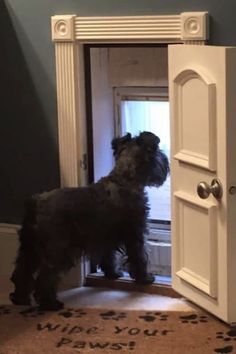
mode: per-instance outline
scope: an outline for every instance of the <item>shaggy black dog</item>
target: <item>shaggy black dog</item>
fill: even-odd
[[[148,201],[144,190],[145,186],[159,186],[163,184],[169,172],[169,166],[167,157],[159,148],[160,138],[149,132],[143,132],[138,136],[132,138],[129,133],[123,137],[113,139],[112,144],[113,151],[116,162],[115,166],[108,176],[101,178],[98,182],[86,187],[56,189],[50,192],[35,195],[28,201],[22,226],[19,233],[20,245],[16,262],[16,266],[11,278],[15,286],[15,291],[9,295],[14,304],[29,305],[31,292],[42,310],[57,310],[64,306],[57,298],[57,287],[60,274],[68,270],[76,264],[82,255],[87,255],[93,258],[101,267],[106,277],[111,278],[118,278],[121,274],[116,267],[114,253],[121,247],[125,247],[130,265],[130,273],[137,283],[147,284],[154,281],[153,275],[147,272],[147,258],[144,246],[144,236],[148,211]]]

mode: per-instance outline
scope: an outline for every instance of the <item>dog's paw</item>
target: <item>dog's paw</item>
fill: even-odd
[[[40,301],[39,304],[39,310],[42,311],[56,311],[60,310],[64,308],[64,303],[56,299],[55,301]]]
[[[151,284],[155,281],[155,276],[151,273],[147,273],[141,276],[139,276],[135,278],[135,282],[138,284],[144,284],[142,285]]]
[[[124,275],[122,271],[114,271],[112,272],[104,272],[104,276],[108,279],[113,280],[117,279],[121,277],[123,277],[123,275]]]
[[[9,298],[13,304],[18,305],[28,306],[31,305],[30,297],[28,296],[26,296],[20,295],[15,292],[11,293],[10,292]]]

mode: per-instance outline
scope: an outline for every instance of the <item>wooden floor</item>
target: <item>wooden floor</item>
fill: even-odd
[[[149,294],[153,294],[171,297],[172,298],[180,298],[181,296],[173,290],[171,286],[171,282],[166,282],[162,280],[157,277],[154,283],[149,285],[143,285],[137,284],[132,280],[131,280],[129,276],[125,276],[116,280],[110,280],[106,279],[101,271],[97,273],[89,274],[86,278],[86,285],[92,287],[101,287],[116,290],[134,291]]]
[[[141,292],[122,290],[116,290],[104,288],[84,287],[65,291],[60,293],[59,297],[66,305],[68,307],[78,308],[79,307],[89,307],[117,309],[142,310],[153,311],[194,311],[196,308],[185,300],[180,298],[173,298],[165,296],[153,294],[146,294]]]
[[[78,288],[62,291],[59,294],[59,299],[63,301],[66,307],[80,308],[89,307],[117,309],[127,309],[157,311],[163,310],[178,311],[192,311],[196,309],[195,306],[184,299],[175,297],[165,296],[158,294],[148,294],[141,291],[137,291],[121,289],[115,289],[100,287],[85,286],[85,287]],[[9,300],[9,294],[13,289],[11,282],[5,278],[0,278],[0,305],[8,305],[12,303]]]

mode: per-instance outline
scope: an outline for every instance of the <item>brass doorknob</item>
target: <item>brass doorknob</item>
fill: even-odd
[[[198,184],[197,189],[198,196],[203,199],[204,199],[208,198],[211,193],[217,200],[221,199],[223,194],[223,190],[221,182],[220,183],[219,179],[216,178],[212,180],[211,184],[210,186],[207,182],[203,182],[203,181]]]

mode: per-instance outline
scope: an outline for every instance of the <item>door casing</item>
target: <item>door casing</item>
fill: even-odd
[[[93,43],[102,44],[138,44],[159,43],[170,44],[174,43],[204,45],[209,36],[208,23],[208,12],[186,12],[179,14],[156,16],[128,16],[94,17],[81,17],[74,15],[56,15],[51,17],[52,39],[55,45],[57,96],[59,143],[59,157],[60,165],[61,187],[87,185],[87,172],[85,165],[87,150],[85,96],[84,45]],[[87,263],[82,262],[78,267],[74,277],[70,278],[69,287],[83,285],[88,269]]]

